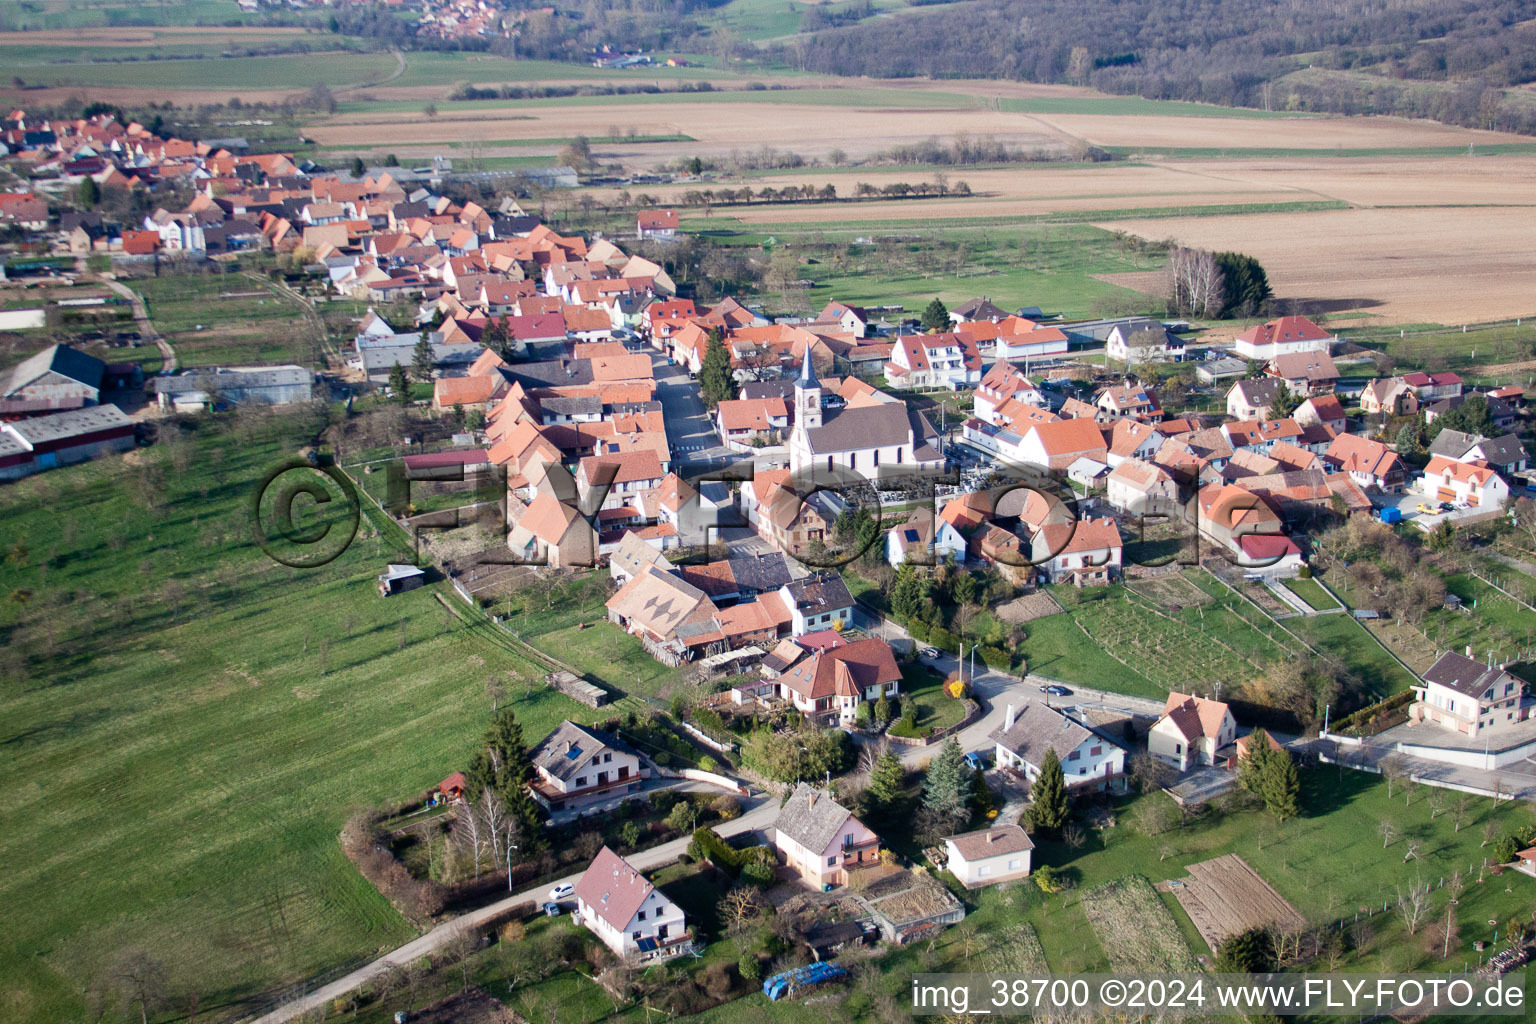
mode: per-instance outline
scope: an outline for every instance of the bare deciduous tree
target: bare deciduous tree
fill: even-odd
[[[459,967],[461,974],[461,991],[469,988],[470,974],[470,959],[477,950],[480,938],[470,926],[464,925],[455,929],[442,947],[449,962]]]
[[[1171,309],[1180,313],[1206,317],[1213,316],[1221,311],[1224,301],[1224,282],[1222,272],[1211,251],[1180,247],[1170,250],[1167,269],[1168,277],[1168,297]]]
[[[1405,887],[1399,886],[1397,893],[1397,905],[1399,913],[1402,918],[1408,935],[1413,936],[1429,910],[1430,896],[1430,884],[1422,879],[1416,879]]]
[[[167,977],[163,966],[142,949],[127,949],[117,958],[112,969],[113,983],[128,1003],[137,1008],[142,1024],[148,1024],[149,1014],[164,1005]]]
[[[1377,832],[1383,839],[1383,849],[1389,847],[1398,834],[1397,826],[1393,822],[1384,819],[1378,825]]]
[[[1405,760],[1399,754],[1392,754],[1382,760],[1380,767],[1388,788],[1387,795],[1389,799],[1392,797],[1394,786],[1406,778],[1407,774],[1407,766]]]

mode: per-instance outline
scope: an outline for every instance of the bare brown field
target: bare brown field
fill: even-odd
[[[1127,231],[1152,239],[1173,238],[1185,244],[1218,250],[1237,249],[1262,261],[1279,296],[1298,300],[1314,312],[1356,311],[1382,322],[1458,324],[1529,315],[1536,311],[1536,252],[1530,244],[1530,212],[1501,206],[1404,209],[1353,209],[1317,212],[1113,221],[1098,224],[1106,229]]]
[[[1288,119],[1189,117],[1153,115],[1036,114],[1026,115],[1058,131],[1103,146],[1149,147],[1342,149],[1530,143],[1527,136],[1447,126],[1431,122],[1385,117],[1341,117]]]
[[[1183,161],[1161,164],[1175,171],[1225,185],[1238,181],[1252,188],[1288,189],[1366,206],[1536,205],[1536,161],[1527,156],[1500,156],[1420,158],[1372,157],[1265,160]]]
[[[1187,869],[1191,877],[1175,885],[1166,882],[1158,887],[1172,891],[1213,953],[1225,938],[1258,927],[1269,927],[1281,932],[1304,928],[1308,922],[1281,896],[1240,855],[1228,854],[1214,859],[1189,865]]]

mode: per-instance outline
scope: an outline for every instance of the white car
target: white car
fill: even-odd
[[[549,901],[557,903],[561,901],[570,899],[574,896],[575,890],[574,885],[570,884],[561,884],[552,888],[549,893]]]

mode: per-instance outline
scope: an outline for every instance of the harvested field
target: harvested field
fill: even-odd
[[[1188,915],[1213,953],[1226,938],[1257,927],[1267,927],[1282,933],[1306,927],[1306,919],[1282,897],[1239,855],[1229,854],[1189,865],[1190,878],[1165,883]]]
[[[1175,612],[1183,608],[1197,607],[1212,603],[1213,597],[1191,582],[1181,573],[1173,573],[1165,576],[1126,583],[1127,588],[1152,601],[1165,611]]]
[[[301,27],[287,27],[246,25],[213,27],[197,26],[124,27],[100,28],[55,29],[19,32],[0,32],[0,46],[66,46],[95,49],[102,47],[137,47],[184,42],[206,42],[209,38],[247,44],[271,38],[315,35],[323,41],[326,37]]]
[[[1145,147],[1347,149],[1525,143],[1531,141],[1525,136],[1448,126],[1430,122],[1387,117],[1338,117],[1270,120],[1247,117],[1185,117],[1088,114],[1037,114],[1029,116],[1046,127],[1100,146]]]
[[[1082,895],[1080,903],[1114,971],[1126,973],[1161,974],[1193,973],[1201,970],[1171,912],[1162,902],[1152,885],[1143,875],[1132,875],[1117,879],[1087,891]]]
[[[1536,310],[1536,253],[1529,245],[1528,213],[1500,207],[1462,207],[1451,209],[1369,209],[1103,222],[1100,227],[1217,250],[1238,249],[1258,258],[1266,268],[1276,293],[1313,312],[1357,312],[1385,322],[1458,324],[1532,315]],[[1506,158],[1530,168],[1536,165],[1521,158]]]
[[[1037,619],[1060,613],[1063,609],[1048,592],[1040,591],[996,606],[994,612],[1000,620],[1011,625],[1018,625]]]

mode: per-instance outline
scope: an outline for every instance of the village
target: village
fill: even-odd
[[[870,309],[833,300],[813,314],[772,315],[757,296],[700,298],[673,280],[667,253],[687,232],[677,209],[638,208],[622,233],[556,230],[515,195],[481,204],[426,176],[387,167],[335,168],[221,144],[164,137],[105,113],[59,123],[12,111],[0,132],[11,166],[58,183],[51,192],[0,192],[8,301],[0,328],[28,351],[0,375],[0,478],[11,488],[153,453],[184,424],[321,407],[400,417],[349,450],[325,433],[302,456],[355,485],[372,541],[409,539],[350,588],[382,607],[435,597],[443,619],[535,663],[559,721],[526,736],[510,695],[463,737],[464,757],[397,780],[396,804],[356,813],[340,836],[345,857],[421,936],[250,1015],[262,1023],[393,1009],[408,985],[414,1017],[417,989],[447,992],[459,967],[525,940],[565,944],[618,1015],[658,968],[674,981],[669,1010],[688,1014],[748,997],[776,1003],[855,986],[882,955],[911,968],[948,935],[1009,934],[992,949],[1038,969],[1076,961],[1030,925],[994,924],[1007,907],[1066,897],[1089,857],[1133,827],[1144,861],[1079,892],[1073,904],[1116,968],[1227,969],[1235,939],[1259,930],[1278,943],[1262,967],[1345,958],[1354,906],[1294,906],[1262,848],[1200,857],[1182,880],[1146,882],[1183,829],[1320,816],[1328,793],[1384,782],[1435,810],[1412,836],[1385,819],[1372,841],[1405,876],[1432,831],[1487,804],[1488,837],[1454,883],[1536,873],[1532,590],[1471,564],[1473,540],[1536,534],[1527,385],[1468,382],[1455,372],[1379,372],[1371,353],[1303,314],[1267,317],[1217,340],[1187,321],[1132,315],[1073,321],[998,295]],[[304,357],[185,364],[140,291],[185,279],[233,280],[248,266],[282,268],[237,286],[323,324],[328,340]],[[1363,910],[1405,920],[1411,938],[1432,897],[1415,882]],[[1525,958],[1531,889],[1515,878],[1525,925],[1464,949]],[[1119,948],[1138,921],[1178,951],[1154,966]],[[107,214],[79,201],[116,193],[148,208]],[[1508,576],[1533,571],[1521,548],[1491,546]],[[439,24],[476,24],[460,3],[435,7]]]

